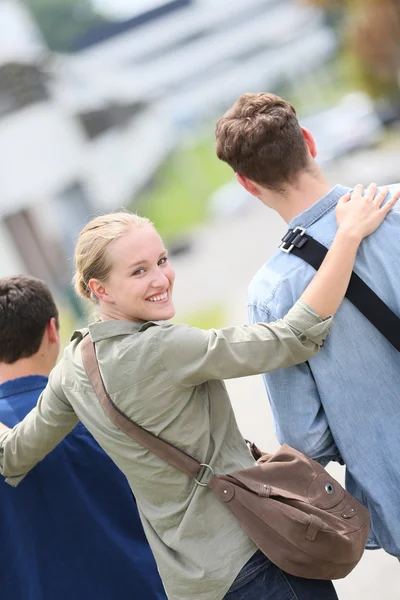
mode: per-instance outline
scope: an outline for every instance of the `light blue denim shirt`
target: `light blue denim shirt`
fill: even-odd
[[[368,548],[382,547],[388,552],[400,558],[400,354],[346,298],[337,314],[332,332],[320,353],[309,361],[298,366],[278,370],[263,376],[269,396],[275,422],[277,437],[281,443],[285,442],[326,465],[331,459],[346,463],[346,486],[351,493],[367,505],[371,513],[372,529]],[[249,317],[251,322],[276,320],[283,316],[300,296],[315,273],[314,269],[298,257],[278,250],[257,273],[249,286]],[[396,206],[379,229],[361,243],[354,270],[389,306],[396,314],[400,315],[400,207]],[[334,209],[338,199],[350,189],[338,185],[311,207],[293,220],[288,227],[302,226],[317,240],[327,246],[331,245],[337,229]]]

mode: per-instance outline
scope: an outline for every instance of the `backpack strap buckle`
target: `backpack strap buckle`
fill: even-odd
[[[289,229],[282,239],[278,249],[285,253],[290,253],[295,247],[299,248],[303,247],[306,242],[308,238],[305,236],[306,228],[300,227],[298,226],[293,229]]]

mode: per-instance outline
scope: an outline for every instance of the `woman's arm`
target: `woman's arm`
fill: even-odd
[[[333,244],[318,272],[300,299],[283,319],[272,323],[264,323],[206,331],[183,325],[163,325],[154,337],[154,342],[162,363],[169,372],[172,380],[177,384],[190,387],[211,380],[235,378],[267,372],[301,363],[308,360],[317,353],[328,334],[331,323],[330,315],[334,314],[342,301],[348,285],[358,247],[362,239],[377,228],[398,198],[398,193],[382,208],[382,203],[387,194],[385,189],[373,200],[376,189],[375,183],[367,188],[366,197],[362,196],[363,186],[356,186],[351,199],[349,194],[341,199],[337,207],[338,231]]]
[[[400,190],[382,207],[382,204],[388,193],[388,188],[385,188],[376,195],[376,184],[370,184],[363,197],[363,185],[357,185],[351,195],[347,194],[340,199],[336,210],[338,229],[332,245],[319,270],[301,297],[304,302],[310,305],[317,314],[322,318],[335,314],[343,299],[348,286],[354,264],[357,251],[362,239],[372,233],[381,224],[385,217],[400,197]]]
[[[24,419],[13,428],[9,429],[2,424],[0,431],[0,473],[7,477],[7,482],[15,487],[31,469],[41,460],[74,428],[78,421],[76,414],[59,386],[59,372],[63,365],[59,363],[50,375],[49,382],[39,398],[37,405],[26,415]]]

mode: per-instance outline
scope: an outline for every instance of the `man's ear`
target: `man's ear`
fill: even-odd
[[[59,341],[59,331],[56,318],[52,317],[48,323],[46,329],[48,337],[50,343],[58,343]]]
[[[104,285],[98,280],[93,278],[88,281],[88,286],[91,292],[96,296],[98,300],[108,303],[114,303],[113,299],[109,295]]]
[[[245,176],[239,173],[236,173],[236,178],[240,185],[242,185],[246,191],[253,195],[254,196],[259,197],[260,195],[260,190],[259,186]]]
[[[303,127],[301,128],[303,135],[304,139],[312,158],[316,158],[317,154],[317,150],[315,140],[313,136],[309,130]]]

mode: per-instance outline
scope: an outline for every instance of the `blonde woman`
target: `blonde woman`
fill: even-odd
[[[331,318],[342,301],[361,239],[377,228],[398,197],[384,204],[385,190],[374,197],[377,188],[371,184],[363,198],[360,191],[340,200],[337,210],[338,228],[336,237],[323,265],[301,298],[283,320],[270,324],[260,324],[206,331],[187,326],[167,323],[174,315],[173,296],[174,274],[161,238],[148,220],[129,213],[115,213],[95,218],[84,227],[77,242],[75,286],[78,293],[96,303],[101,319],[89,325],[89,332],[96,345],[97,355],[104,383],[115,404],[141,426],[211,466],[218,473],[251,467],[255,463],[238,429],[223,379],[252,375],[308,360],[320,349],[331,325]],[[0,429],[1,469],[11,485],[17,485],[27,472],[60,442],[80,420],[126,476],[138,503],[146,533],[154,554],[169,598],[176,600],[266,599],[283,600],[330,600],[337,597],[331,582],[300,579],[283,573],[259,552],[228,510],[212,493],[129,438],[107,418],[89,382],[82,364],[80,345],[86,330],[75,332],[35,409],[12,430]],[[127,590],[126,597],[134,598],[135,590]]]

